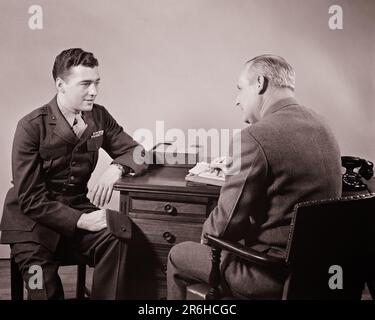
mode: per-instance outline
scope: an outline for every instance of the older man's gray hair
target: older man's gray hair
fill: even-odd
[[[284,88],[288,88],[294,91],[295,87],[295,73],[293,67],[283,58],[279,56],[275,55],[265,54],[256,57],[246,62],[246,65],[249,65],[249,72],[253,73],[254,71],[257,75],[261,75],[267,78],[270,83],[271,84],[276,87]]]

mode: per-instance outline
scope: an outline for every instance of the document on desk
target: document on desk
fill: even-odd
[[[185,178],[185,180],[197,183],[213,185],[219,186],[223,186],[223,185],[225,181],[225,177],[224,173],[220,170],[212,170],[210,167],[209,163],[205,162],[199,162],[191,169],[190,169],[188,174]]]

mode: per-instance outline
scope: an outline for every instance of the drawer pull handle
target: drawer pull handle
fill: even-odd
[[[168,232],[165,232],[163,233],[163,237],[165,240],[166,241],[169,243],[174,243],[176,239],[174,235],[167,231]]]
[[[169,203],[166,203],[164,206],[165,213],[166,211],[168,214],[173,215],[177,213],[177,212],[176,208]]]

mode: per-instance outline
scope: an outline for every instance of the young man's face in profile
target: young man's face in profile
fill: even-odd
[[[62,87],[61,94],[63,94],[66,103],[66,107],[75,112],[84,111],[91,111],[96,97],[98,93],[98,87],[100,79],[97,66],[93,68],[80,65],[69,68],[69,74],[64,77]]]

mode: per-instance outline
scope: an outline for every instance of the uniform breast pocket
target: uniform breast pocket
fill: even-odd
[[[58,160],[64,160],[67,153],[67,147],[65,146],[60,146],[56,147],[52,146],[45,146],[41,145],[39,149],[39,154],[43,161],[43,169],[48,172],[51,168],[53,163],[57,161]]]
[[[103,135],[95,137],[93,137],[89,138],[87,141],[87,150],[90,151],[98,151],[102,145],[103,141]]]

